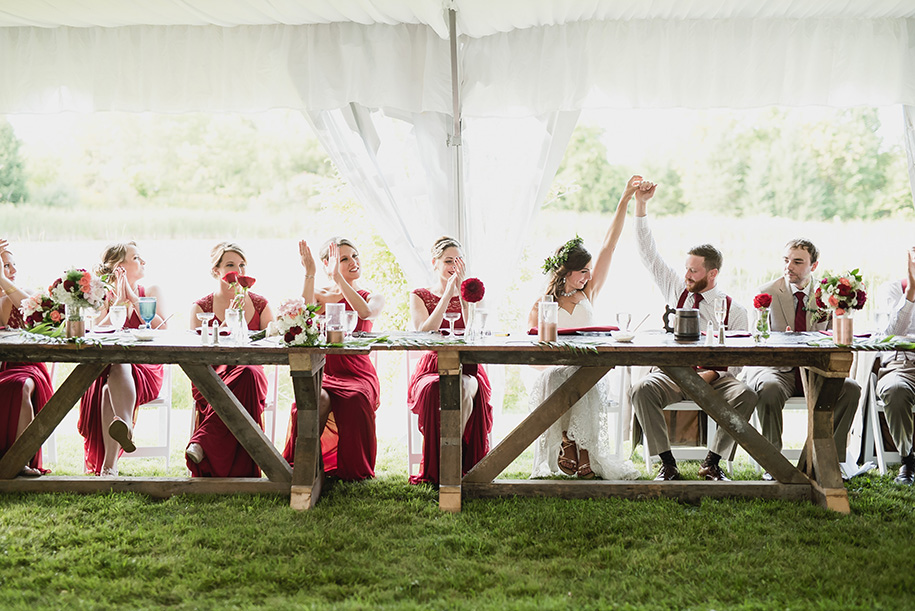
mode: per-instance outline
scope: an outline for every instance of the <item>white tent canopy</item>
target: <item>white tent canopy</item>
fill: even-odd
[[[376,217],[388,243],[413,281],[421,281],[428,264],[425,250],[437,234],[456,233],[485,213],[491,233],[479,222],[463,237],[472,259],[498,260],[507,275],[516,259],[520,238],[545,196],[579,112],[585,108],[754,107],[769,105],[915,105],[915,2],[896,0],[485,0],[82,0],[0,0],[0,114],[69,111],[253,111],[282,107],[305,111],[343,174]],[[455,15],[459,72],[457,114],[453,95],[449,19]],[[386,121],[410,125],[409,135],[390,136]],[[454,115],[463,115],[464,138],[451,133]],[[491,176],[501,177],[501,189],[482,189]],[[508,283],[508,277],[493,279],[496,294]],[[464,185],[465,203],[453,196],[458,185]],[[409,160],[411,167],[391,162],[392,158]]]
[[[464,116],[538,115],[548,112],[596,107],[749,107],[767,105],[864,105],[915,104],[915,2],[894,0],[719,1],[715,0],[317,0],[160,0],[151,3],[140,0],[0,0],[0,113],[112,110],[177,112],[202,109],[246,111],[282,107],[324,110],[355,103],[410,112],[451,112],[447,8],[455,9],[461,43],[462,101]]]

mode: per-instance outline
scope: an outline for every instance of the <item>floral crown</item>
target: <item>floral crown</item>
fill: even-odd
[[[555,255],[545,259],[542,268],[544,275],[554,271],[558,270],[566,263],[571,252],[583,244],[583,239],[576,234],[574,238],[565,243]]]

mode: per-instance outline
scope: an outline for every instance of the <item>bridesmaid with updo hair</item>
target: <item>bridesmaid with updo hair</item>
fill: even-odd
[[[196,408],[195,429],[186,448],[186,463],[193,477],[260,477],[261,470],[196,387],[192,386],[192,394]],[[214,312],[216,322],[220,324],[225,320],[227,311],[236,297],[235,288],[222,279],[232,271],[245,277],[247,268],[246,254],[240,245],[232,242],[220,242],[211,249],[210,274],[216,281],[216,290],[194,302],[190,315],[190,324],[192,331],[198,324],[197,313]],[[263,418],[267,389],[267,380],[262,365],[218,365],[214,370],[263,431]],[[266,298],[249,290],[245,295],[243,307],[246,328],[251,331],[264,330],[275,318]]]
[[[138,406],[156,399],[161,388],[163,376],[163,365],[113,363],[108,366],[81,398],[78,429],[84,440],[84,458],[86,472],[107,477],[116,477],[118,473],[117,463],[122,452],[133,452],[136,448],[132,437]],[[105,317],[112,305],[124,305],[127,309],[127,321],[124,327],[136,329],[144,324],[138,313],[138,301],[140,297],[157,297],[157,313],[151,324],[154,328],[164,324],[162,295],[157,287],[140,285],[139,281],[145,277],[145,262],[135,241],[110,244],[103,252],[96,273],[100,276],[108,276],[113,288],[107,295],[100,316]]]

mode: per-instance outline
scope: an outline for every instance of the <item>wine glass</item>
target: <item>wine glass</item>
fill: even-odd
[[[117,332],[120,332],[125,324],[127,319],[127,308],[123,305],[116,305],[109,308],[109,320],[111,324]]]
[[[454,328],[455,322],[461,318],[461,312],[446,311],[444,315],[444,319],[449,322],[450,327],[449,336],[454,337],[455,332]]]
[[[326,338],[326,314],[317,314],[315,318],[319,327],[319,333],[322,338]]]
[[[619,329],[624,332],[628,332],[631,321],[631,314],[627,312],[619,312],[616,317]]]
[[[352,336],[353,333],[358,323],[359,318],[357,312],[351,310],[344,312],[344,320],[346,336]]]
[[[477,335],[481,338],[485,338],[487,335],[486,327],[489,311],[485,309],[481,308],[480,309],[476,309],[475,318],[477,322],[475,325],[477,329]]]
[[[724,322],[727,315],[727,305],[725,297],[717,297],[714,302],[714,309],[715,317],[718,323],[719,334],[724,332]]]
[[[151,321],[155,318],[157,301],[156,297],[140,297],[138,300],[138,313],[140,317],[145,323],[145,328],[151,331]]]

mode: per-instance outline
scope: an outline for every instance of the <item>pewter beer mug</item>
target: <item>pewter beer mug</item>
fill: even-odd
[[[665,314],[663,315],[664,327],[667,332],[673,332],[675,341],[689,342],[700,340],[699,312],[697,309],[687,308],[673,308],[666,306]],[[669,322],[669,317],[674,312],[675,317],[672,329]]]

